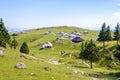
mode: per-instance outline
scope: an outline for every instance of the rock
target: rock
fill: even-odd
[[[64,50],[65,51],[61,51],[61,56],[65,56],[66,55],[66,51]]]
[[[51,50],[56,50],[53,48],[51,48]]]
[[[15,68],[20,69],[25,69],[26,67],[26,65],[24,63],[20,62],[16,64],[15,67]]]
[[[19,56],[25,59],[36,60],[38,59],[36,57],[25,54],[22,54]]]
[[[79,73],[83,75],[85,74],[84,71],[79,71],[76,73]]]
[[[28,59],[26,55],[25,54],[22,54],[19,56],[25,59]]]
[[[50,67],[46,67],[44,68],[46,71],[50,71],[52,69]]]
[[[55,60],[53,61],[48,61],[48,63],[56,65],[58,65],[62,64]]]
[[[89,67],[90,67],[89,63],[88,65],[84,60],[83,63],[84,64]]]
[[[35,76],[36,74],[32,72],[30,74],[31,76]]]
[[[39,59],[33,56],[29,56],[30,59],[33,60],[37,60]]]
[[[92,73],[88,75],[96,78],[100,78],[103,77],[99,74]]]
[[[1,47],[0,50],[0,56],[2,56],[3,58],[4,54],[3,49]]]
[[[118,80],[120,80],[120,78],[115,79]]]
[[[93,78],[92,80],[99,80],[97,78]]]
[[[83,75],[85,74],[85,72],[80,70],[74,69],[73,68],[73,72],[76,74],[80,74],[79,73]]]

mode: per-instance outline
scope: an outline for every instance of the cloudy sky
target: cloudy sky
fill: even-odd
[[[69,26],[76,26],[89,29],[100,29],[103,22],[106,22],[107,26],[109,24],[113,29],[120,20],[120,0],[0,0],[0,16],[3,20],[4,22],[6,27],[11,30],[14,29],[27,29],[43,27],[56,26],[68,25]]]

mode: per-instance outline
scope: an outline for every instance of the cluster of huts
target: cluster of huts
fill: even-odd
[[[76,31],[73,31],[69,34],[65,32],[59,32],[60,36],[61,37],[56,38],[56,40],[62,40],[66,38],[70,40],[75,43],[81,42],[85,41],[81,38],[82,34],[81,33],[75,30]],[[84,34],[88,34],[90,32],[86,31],[84,32],[82,33]]]
[[[52,43],[48,41],[47,43],[46,41],[46,43],[42,45],[41,49],[50,48],[52,48],[53,44]]]
[[[44,33],[46,35],[51,33],[51,30],[49,30]]]
[[[70,34],[66,32],[59,32],[55,34],[59,34],[59,37],[56,38],[55,41],[67,39],[75,43],[83,42],[85,40],[80,37],[84,34],[89,34],[89,32],[88,31],[84,31],[82,34],[76,30],[74,32],[73,30]],[[41,47],[41,49],[50,48],[52,48],[53,44],[52,43],[48,41],[49,42],[44,43]],[[53,32],[50,30],[47,31],[43,34],[47,35]]]

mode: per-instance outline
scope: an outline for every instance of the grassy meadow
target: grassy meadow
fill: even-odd
[[[118,69],[109,69],[105,66],[111,61],[106,61],[103,59],[100,61],[96,63],[93,63],[93,69],[90,69],[87,64],[89,64],[89,61],[86,61],[86,65],[81,59],[78,58],[80,51],[80,47],[81,43],[74,43],[67,39],[56,41],[54,42],[55,38],[61,36],[57,33],[61,32],[65,32],[70,34],[71,32],[76,30],[82,34],[81,39],[82,37],[85,41],[91,39],[96,40],[97,37],[99,33],[99,31],[90,30],[74,27],[70,26],[72,27],[60,26],[62,27],[56,27],[44,28],[28,30],[23,32],[17,32],[18,36],[16,36],[16,40],[18,41],[18,46],[16,50],[12,49],[11,50],[8,46],[6,49],[4,49],[5,56],[4,57],[0,57],[0,80],[116,80],[119,76],[114,75],[115,73],[120,72],[120,70]],[[30,51],[29,55],[26,55],[26,58],[22,57],[20,57],[22,53],[19,52],[20,47],[21,45],[24,41],[28,44]],[[40,50],[40,48],[46,41],[49,41],[53,43],[53,48]],[[106,47],[110,50],[114,52],[114,48],[116,43],[115,41],[109,41],[111,42],[106,42]],[[17,69],[14,67],[18,62],[22,62],[26,64],[27,68],[25,69]],[[109,53],[106,51],[104,51],[100,50],[100,54],[104,53],[107,57],[110,57]],[[65,50],[67,54],[65,56],[61,56],[61,54],[60,52],[62,51]],[[100,42],[96,42],[97,46],[102,47],[102,43]],[[49,30],[53,31],[49,34],[45,35],[44,33]],[[90,33],[88,34],[83,34],[84,31],[88,31]],[[50,70],[45,70],[45,66],[46,67],[50,68]]]

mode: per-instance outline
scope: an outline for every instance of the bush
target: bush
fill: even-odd
[[[15,40],[13,40],[10,45],[10,47],[16,49],[17,45],[18,47],[18,42]]]
[[[29,54],[29,50],[28,46],[26,42],[24,42],[21,47],[20,50],[21,53]]]
[[[119,60],[120,62],[120,45],[117,45],[116,49],[117,51],[115,55],[115,58],[116,56]]]
[[[109,72],[109,75],[113,75],[117,77],[120,77],[120,72],[116,72],[116,73],[111,72],[110,74]]]
[[[119,50],[120,52],[120,45],[117,45],[116,50]]]

